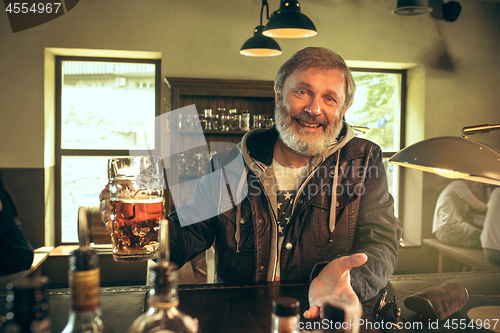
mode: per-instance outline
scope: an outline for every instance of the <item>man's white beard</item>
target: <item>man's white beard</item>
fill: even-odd
[[[311,157],[319,155],[326,151],[328,145],[333,144],[340,133],[343,126],[343,122],[341,118],[337,119],[334,123],[327,124],[325,118],[319,119],[304,111],[299,114],[294,115],[294,118],[298,118],[308,123],[319,123],[323,124],[324,132],[316,140],[315,138],[307,139],[303,137],[310,134],[300,129],[299,128],[298,133],[292,128],[292,123],[294,120],[290,114],[288,116],[281,99],[276,105],[275,110],[275,119],[276,127],[281,139],[287,147],[299,154],[304,156]]]

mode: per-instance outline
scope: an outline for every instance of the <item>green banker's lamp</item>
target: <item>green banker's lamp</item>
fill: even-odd
[[[485,125],[464,127],[462,131],[462,137],[441,137],[433,138],[421,141],[407,147],[395,154],[389,161],[400,166],[424,171],[436,174],[447,178],[456,179],[463,179],[485,183],[500,186],[500,151],[495,148],[481,142],[469,139],[467,136],[478,133],[485,133],[494,130],[500,130],[500,124],[494,125]]]

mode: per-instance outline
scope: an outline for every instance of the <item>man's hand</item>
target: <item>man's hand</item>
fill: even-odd
[[[104,223],[105,223],[107,228],[111,231],[112,231],[112,223],[110,215],[111,214],[110,199],[109,185],[106,185],[104,189],[101,192],[99,196],[100,202],[100,206],[101,218]]]
[[[350,281],[350,269],[356,267],[363,265],[368,259],[365,253],[356,253],[349,256],[342,257],[335,260],[326,265],[316,278],[312,281],[309,290],[309,299],[310,309],[304,312],[304,318],[315,318],[319,315],[324,316],[322,305],[332,299],[339,299],[347,302],[360,304],[359,300],[351,286]],[[344,318],[347,320],[355,318]]]

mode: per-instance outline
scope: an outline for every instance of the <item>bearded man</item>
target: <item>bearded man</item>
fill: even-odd
[[[280,69],[275,78],[275,112],[276,126],[270,129],[256,129],[247,133],[240,144],[226,155],[217,154],[187,203],[169,216],[171,260],[180,266],[214,245],[216,254],[216,281],[238,284],[267,281],[311,281],[309,292],[310,309],[303,314],[309,318],[317,317],[326,298],[346,299],[357,302],[374,297],[387,283],[396,265],[398,243],[402,230],[399,220],[394,216],[393,199],[389,193],[380,148],[372,142],[354,137],[351,127],[343,121],[343,116],[353,102],[355,84],[350,71],[340,56],[325,48],[306,48],[293,55]],[[101,207],[109,207],[108,195],[101,192]],[[104,222],[109,221],[109,212],[102,208]],[[241,167],[235,167],[238,158],[242,160]],[[221,177],[212,177],[218,171]]]

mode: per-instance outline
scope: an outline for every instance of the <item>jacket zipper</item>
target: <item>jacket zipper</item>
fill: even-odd
[[[298,198],[302,192],[308,182],[313,176],[315,172],[324,161],[324,157],[317,165],[314,170],[310,172],[308,176],[302,184],[296,194],[295,198]],[[291,215],[292,217],[296,206],[297,200],[294,200],[292,207]]]
[[[277,224],[276,215],[273,209],[272,203],[270,202],[269,197],[265,192],[266,199],[268,203],[268,206],[271,211],[271,216],[273,221],[272,226],[274,232],[272,233],[273,237],[273,241],[271,246],[274,246],[276,249],[274,256],[272,274],[272,280],[273,282],[276,276],[276,268],[278,255],[277,242],[278,244],[277,228]],[[253,162],[264,172],[266,171],[265,170],[259,162]],[[265,188],[262,189],[265,191]]]

